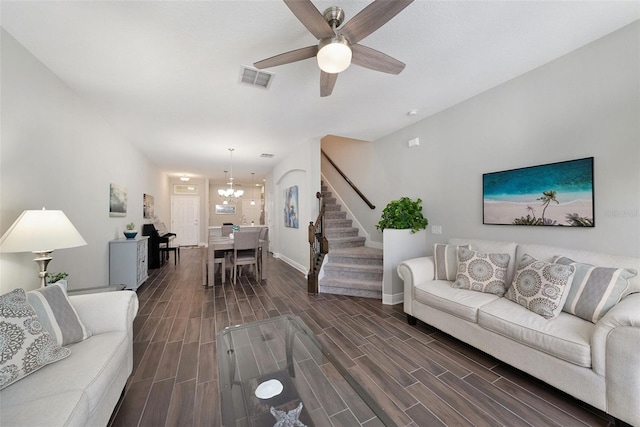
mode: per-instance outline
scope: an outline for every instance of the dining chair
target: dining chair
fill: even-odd
[[[254,265],[254,274],[257,280],[258,278],[258,254],[260,231],[258,230],[253,230],[249,231],[238,231],[234,233],[234,248],[231,260],[231,264],[233,269],[232,276],[233,283],[235,284],[238,276],[238,268],[244,265]]]
[[[229,236],[233,231],[233,225],[226,225],[226,224],[221,227],[221,233],[222,237],[229,237]]]
[[[207,250],[203,251],[205,255],[203,263],[207,266],[203,272],[206,278],[206,283],[204,279],[202,284],[209,286],[215,286],[215,265],[220,263],[221,273],[220,272],[221,280],[222,285],[226,280],[226,251],[214,251],[212,246]],[[211,265],[207,265],[208,259],[213,259],[213,263]],[[208,254],[209,251],[213,252],[213,257],[209,257]]]

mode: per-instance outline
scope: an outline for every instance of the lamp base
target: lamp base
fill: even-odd
[[[38,264],[40,271],[39,270],[40,284],[41,289],[46,286],[46,279],[48,275],[47,268],[48,264],[53,259],[51,255],[53,251],[44,251],[40,252],[33,252],[36,256],[33,261]]]

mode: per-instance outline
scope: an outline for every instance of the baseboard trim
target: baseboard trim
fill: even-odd
[[[273,253],[273,257],[276,258],[280,259],[289,265],[303,274],[306,279],[308,274],[308,269],[304,266],[285,256],[279,253]]]
[[[391,294],[384,294],[383,292],[382,299],[382,303],[385,305],[394,305],[399,304],[404,302],[404,293],[402,292],[403,293]]]

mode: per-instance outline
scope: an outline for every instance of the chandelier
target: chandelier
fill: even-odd
[[[223,204],[227,204],[231,201],[234,202],[238,199],[244,194],[244,190],[233,190],[233,161],[232,157],[234,149],[229,147],[230,157],[230,175],[228,183],[227,181],[228,188],[220,188],[218,191],[219,196],[223,199]],[[225,181],[227,171],[223,171],[225,172]]]

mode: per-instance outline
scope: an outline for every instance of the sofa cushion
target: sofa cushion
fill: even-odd
[[[506,272],[510,258],[510,254],[488,254],[474,251],[461,247],[458,251],[458,271],[455,282],[453,284],[454,288],[474,290],[480,292],[491,293],[502,297],[506,291],[506,284],[505,286]]]
[[[86,396],[82,390],[71,390],[36,399],[32,399],[29,393],[24,393],[19,403],[11,405],[5,404],[4,399],[1,403],[0,419],[2,427],[35,426],[52,426],[83,427],[87,426],[87,420],[89,416],[88,404]]]
[[[561,313],[554,319],[550,321],[505,298],[501,298],[481,307],[478,313],[478,322],[479,326],[527,346],[574,364],[584,367],[591,367],[591,352],[590,341],[595,325],[568,313]]]
[[[37,399],[72,390],[83,390],[86,395],[90,414],[99,406],[103,397],[108,391],[110,383],[127,360],[128,345],[129,339],[125,331],[117,331],[93,335],[91,338],[71,345],[71,356],[53,365],[41,369],[38,374],[27,377],[15,384],[2,395],[3,405],[11,405],[18,404],[24,400],[26,395],[31,399]]]
[[[576,270],[567,298],[563,307],[563,311],[576,315],[584,319],[595,323],[620,301],[621,297],[629,286],[629,280],[637,274],[636,270],[621,268],[598,267],[588,264],[578,263],[567,257],[559,256],[554,261],[559,264],[575,266]]]
[[[519,304],[546,319],[553,319],[561,312],[568,293],[566,292],[571,283],[575,270],[575,266],[550,263],[538,260],[525,253],[519,263],[513,284],[509,289],[506,295],[508,299]]]
[[[454,245],[449,245],[436,243],[434,247],[435,280],[446,280],[453,281],[456,279],[458,263],[457,252],[460,247],[470,249],[469,245],[460,246]]]
[[[80,319],[76,311],[69,301],[66,290],[65,282],[58,282],[45,287],[27,293],[27,298],[28,302],[35,311],[43,325],[56,340],[59,345],[66,346],[85,339],[91,336],[91,332],[86,328]]]
[[[438,280],[425,283],[417,284],[414,289],[416,301],[453,315],[471,322],[477,323],[477,316],[478,308],[501,297],[493,294],[476,292],[464,289],[457,289],[452,287],[450,281],[436,281]]]
[[[0,390],[47,365],[60,360],[70,355],[70,350],[59,346],[43,326],[32,307],[28,303],[24,289],[19,288],[0,296]]]

